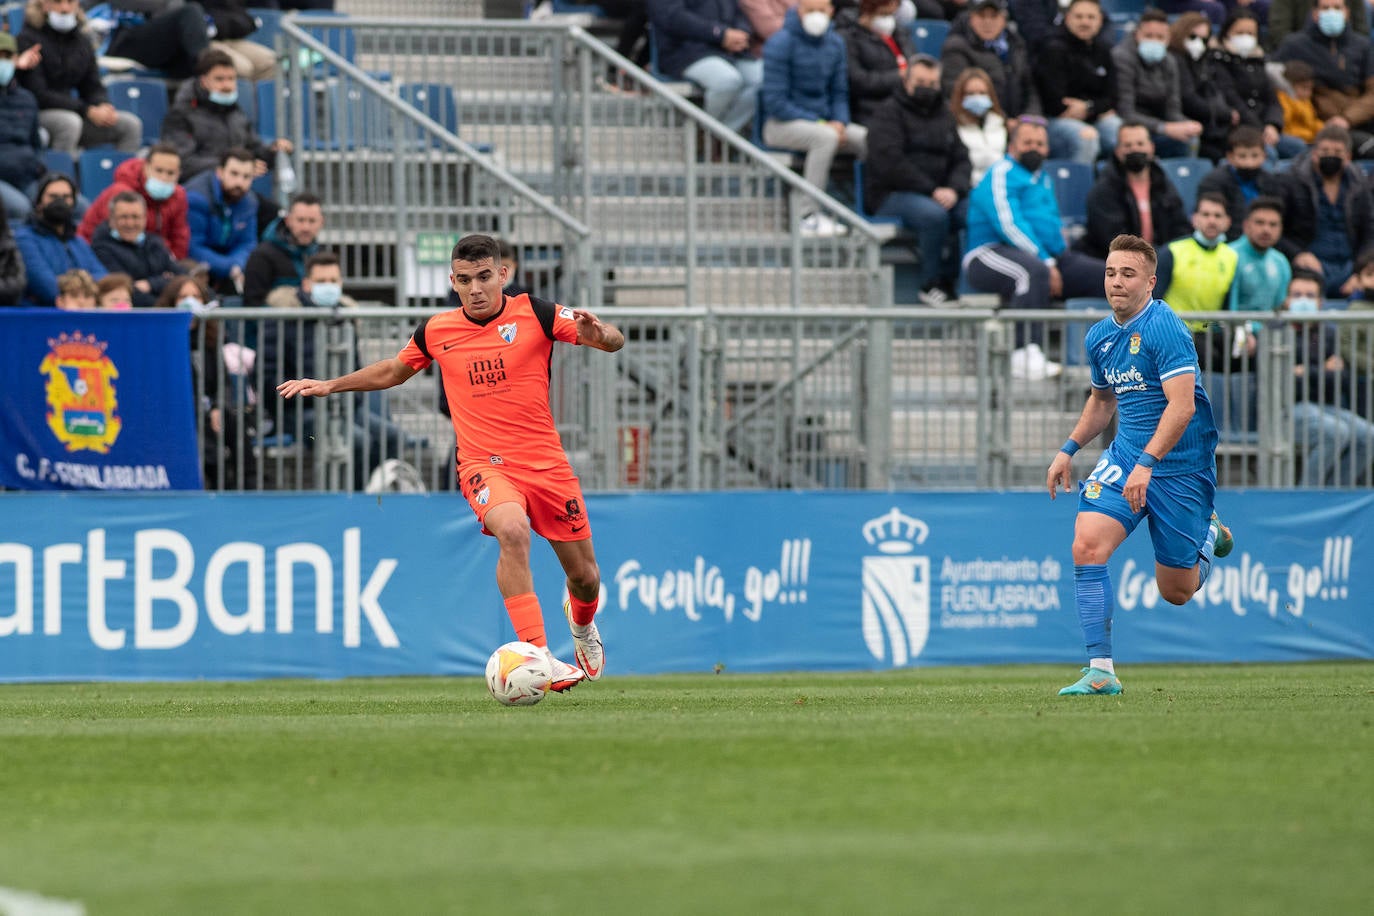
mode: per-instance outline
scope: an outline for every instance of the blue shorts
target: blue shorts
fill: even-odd
[[[1152,477],[1146,493],[1146,505],[1138,512],[1132,512],[1123,493],[1123,485],[1130,471],[1115,464],[1113,452],[1109,448],[1087,479],[1080,483],[1079,511],[1098,512],[1118,520],[1130,536],[1142,519],[1148,516],[1150,534],[1156,561],[1164,567],[1190,569],[1197,565],[1213,511],[1216,486],[1215,470],[1163,477]]]

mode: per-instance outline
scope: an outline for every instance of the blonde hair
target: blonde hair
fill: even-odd
[[[88,296],[94,299],[98,297],[98,288],[90,274],[85,269],[71,269],[58,276],[56,281],[60,296]]]

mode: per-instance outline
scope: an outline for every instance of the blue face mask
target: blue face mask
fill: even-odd
[[[1153,40],[1143,40],[1138,43],[1138,53],[1143,62],[1150,64],[1155,64],[1161,62],[1167,54],[1167,46],[1164,42]]]
[[[1209,240],[1201,230],[1194,230],[1193,237],[1198,244],[1204,248],[1210,250],[1215,249],[1223,237],[1219,235],[1214,239]]]
[[[215,104],[225,106],[231,106],[236,104],[238,96],[237,89],[225,92],[209,91],[208,96],[210,101]]]
[[[149,197],[154,200],[161,201],[170,198],[174,192],[177,186],[175,183],[152,177],[148,177],[145,181],[145,189]]]
[[[13,59],[0,60],[0,85],[8,85],[13,79],[15,72],[15,63]]]
[[[313,283],[310,296],[312,302],[316,305],[324,307],[332,307],[337,305],[340,301],[342,293],[341,285],[333,283]]]
[[[977,117],[981,117],[992,109],[992,101],[989,95],[981,94],[966,95],[962,101],[962,105],[965,110]]]
[[[138,246],[142,246],[146,240],[146,232],[140,232],[136,237],[133,243]]]
[[[1288,304],[1288,310],[1295,313],[1314,313],[1319,310],[1317,300],[1307,297],[1293,297]]]
[[[1346,26],[1346,17],[1344,11],[1335,9],[1320,10],[1317,19],[1319,30],[1328,37],[1334,38],[1342,34]]]

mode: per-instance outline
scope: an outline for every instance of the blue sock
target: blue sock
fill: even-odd
[[[1089,658],[1108,658],[1112,657],[1111,634],[1113,607],[1112,589],[1108,567],[1104,564],[1075,565],[1074,570],[1077,609]]]
[[[1199,552],[1199,559],[1198,564],[1199,578],[1197,590],[1201,590],[1209,577],[1214,558],[1215,542],[1218,535],[1218,529],[1209,522],[1208,528],[1203,547]]]

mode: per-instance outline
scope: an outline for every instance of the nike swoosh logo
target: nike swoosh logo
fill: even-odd
[[[586,527],[584,523],[584,525],[576,526],[571,527],[571,531],[575,533],[581,530]]]
[[[455,343],[449,343],[444,345],[443,350],[445,351],[456,345]]]

